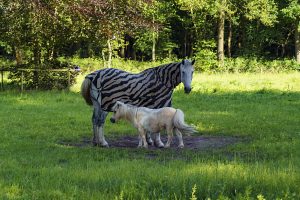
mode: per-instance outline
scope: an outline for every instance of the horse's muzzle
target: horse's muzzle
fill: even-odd
[[[191,92],[191,88],[189,87],[184,87],[184,89],[185,93],[189,94]]]
[[[113,118],[110,118],[111,123],[115,123],[117,121]]]

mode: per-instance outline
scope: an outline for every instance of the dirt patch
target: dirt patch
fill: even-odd
[[[227,147],[228,145],[232,145],[243,140],[242,138],[229,136],[184,136],[183,139],[185,146],[184,148],[186,149],[205,150],[221,148]],[[110,144],[110,148],[137,148],[138,142],[138,137],[136,136],[119,136],[111,137],[106,140]],[[93,146],[91,139],[87,138],[83,138],[80,142],[63,140],[58,142],[61,145],[80,147]],[[175,136],[171,145],[171,149],[176,149],[178,144],[177,138]],[[167,137],[162,135],[161,139],[165,144],[167,140]],[[149,149],[158,149],[157,147],[153,146],[149,146]]]

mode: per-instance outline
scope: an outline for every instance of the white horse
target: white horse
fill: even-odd
[[[168,137],[167,143],[164,147],[169,148],[172,141],[173,133],[174,130],[179,140],[178,148],[183,148],[184,146],[182,137],[182,133],[192,133],[196,132],[194,128],[184,123],[184,113],[180,109],[176,109],[171,107],[166,107],[158,109],[151,109],[144,107],[138,107],[127,104],[117,101],[112,109],[114,113],[110,120],[114,123],[121,119],[124,119],[132,123],[134,127],[138,129],[139,133],[139,143],[138,147],[143,147],[147,148],[148,144],[146,140],[146,133],[149,132],[154,133],[166,130]]]

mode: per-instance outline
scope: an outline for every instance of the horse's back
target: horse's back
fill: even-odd
[[[170,105],[172,92],[172,88],[168,88],[160,81],[158,79],[154,69],[152,68],[148,69],[136,74],[127,72],[119,69],[111,68],[106,68],[94,72],[86,76],[86,78],[89,78],[92,82],[101,95],[101,108],[106,111],[111,111],[112,107],[116,101],[122,101],[122,102],[137,106],[143,106],[153,108],[159,108]]]

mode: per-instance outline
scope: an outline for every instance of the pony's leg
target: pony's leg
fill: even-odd
[[[173,130],[171,128],[167,128],[168,139],[166,144],[165,147],[165,148],[169,148],[171,144],[173,136]]]
[[[154,134],[155,136],[154,143],[156,147],[163,148],[164,146],[163,142],[162,142],[160,137],[160,133],[156,133]]]
[[[138,136],[139,140],[138,148],[141,148],[143,145],[143,143],[141,135],[139,133],[139,138]]]
[[[146,134],[145,130],[141,127],[138,128],[140,136],[140,141],[141,139],[144,144],[143,145],[144,148],[148,148],[148,144],[146,140]]]
[[[179,142],[178,147],[179,148],[183,148],[184,146],[184,145],[182,137],[182,133],[176,128],[174,130],[177,136]]]
[[[153,146],[154,144],[154,143],[151,137],[151,133],[149,132],[146,133],[146,138],[148,145],[149,145]]]

